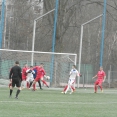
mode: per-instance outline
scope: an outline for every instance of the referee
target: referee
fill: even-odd
[[[21,88],[21,82],[22,78],[21,71],[21,67],[19,67],[19,63],[17,60],[15,63],[15,66],[12,67],[9,75],[10,83],[11,81],[12,85],[10,88],[10,96],[9,97],[13,96],[12,95],[13,89],[15,86],[16,85],[18,89],[16,93],[16,97],[14,98],[18,99],[18,96],[20,92]]]

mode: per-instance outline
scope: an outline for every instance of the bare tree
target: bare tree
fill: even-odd
[[[103,13],[103,6],[104,4],[102,0],[59,0],[59,8],[58,12],[57,29],[56,38],[55,51],[57,52],[61,52],[76,53],[79,55],[80,33],[81,28],[81,24]],[[12,20],[9,20],[8,25],[9,23],[10,29],[10,41],[9,39],[10,47],[8,48],[14,49],[18,49],[31,50],[32,45],[32,41],[33,23],[34,19],[40,16],[38,9],[36,14],[34,10],[39,3],[40,2],[28,2],[25,0],[14,0],[12,7],[13,11],[11,12]],[[99,68],[100,50],[101,37],[102,29],[102,18],[101,18],[92,22],[84,27],[83,43],[82,56],[82,63],[85,64],[90,64],[94,66],[95,66],[95,71]],[[112,64],[116,67],[116,50],[117,52],[116,48],[117,42],[116,44],[117,18],[117,1],[115,0],[110,0],[112,1],[107,1],[107,5],[106,26],[105,32],[104,53],[103,61],[105,69],[108,69],[109,65]],[[44,51],[51,51],[52,47],[52,37],[53,33],[54,17],[54,12],[52,12],[38,21],[37,20],[36,31],[35,46],[35,50]],[[43,0],[43,14],[51,10],[55,7],[55,0]],[[7,33],[9,33],[9,30],[7,30]]]

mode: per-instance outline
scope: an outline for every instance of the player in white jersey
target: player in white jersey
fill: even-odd
[[[67,88],[66,89],[64,93],[65,95],[69,89],[71,90],[70,94],[72,94],[73,91],[72,86],[73,82],[74,83],[77,76],[80,76],[79,72],[77,70],[75,65],[73,65],[69,75],[70,75]]]
[[[34,71],[32,66],[30,66],[30,68],[26,70],[27,76],[26,82],[27,81],[30,85],[30,82],[33,82],[34,78],[33,74],[35,74],[35,71]],[[28,86],[28,88],[29,88],[29,87]]]

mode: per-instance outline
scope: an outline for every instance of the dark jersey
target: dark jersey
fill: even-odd
[[[35,79],[37,74],[37,70],[35,69],[33,69],[35,73],[36,74],[33,74],[34,79]]]
[[[21,68],[20,67],[16,65],[17,66],[12,67],[9,75],[9,79],[12,79],[10,78],[15,79],[21,79],[22,81]]]

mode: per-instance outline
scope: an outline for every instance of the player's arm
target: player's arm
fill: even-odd
[[[35,72],[36,71],[32,70],[32,74],[35,74]]]
[[[22,75],[26,74],[25,73],[25,69],[23,67],[22,71]]]
[[[12,77],[13,73],[12,72],[12,67],[9,74],[9,79],[11,83],[12,81]]]
[[[9,79],[12,79],[12,70],[11,68],[9,75]]]
[[[46,75],[46,73],[44,69],[43,70],[43,75]]]
[[[82,76],[77,70],[77,75],[78,77],[82,77]]]
[[[31,70],[29,68],[27,71],[26,69],[26,73],[27,73]]]
[[[97,76],[96,74],[93,78],[92,76],[92,79],[96,78]]]
[[[26,70],[26,73],[31,73],[32,71],[33,70],[30,69]]]
[[[106,78],[106,77],[105,75],[103,81],[104,82]]]
[[[37,71],[38,67],[39,66],[35,66],[34,65],[33,70],[36,69]]]
[[[103,82],[104,82],[106,78],[106,75],[104,71],[104,75]]]
[[[19,69],[19,76],[22,82],[22,71],[20,67]]]

